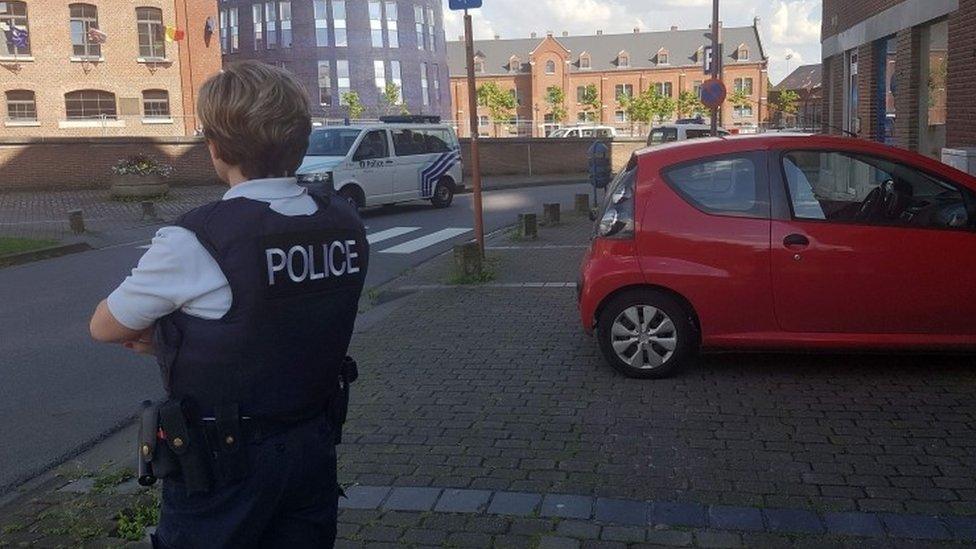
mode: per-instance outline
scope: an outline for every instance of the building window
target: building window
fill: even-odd
[[[750,53],[748,47],[744,45],[740,45],[737,52],[737,61],[748,61],[750,58]]]
[[[398,23],[398,13],[396,1],[387,1],[385,4],[385,16],[389,48],[399,48]]]
[[[546,62],[545,67],[545,73],[550,75],[555,74],[555,65],[554,61],[550,60]]]
[[[693,92],[696,97],[700,99],[701,99],[702,95],[702,85],[703,81],[697,80],[693,82]]]
[[[397,86],[398,94],[398,102],[402,104],[403,102],[403,92],[401,74],[401,68],[400,61],[396,60],[390,60],[391,68],[391,82]]]
[[[219,18],[221,46],[223,53],[232,53],[238,51],[239,47],[238,7],[232,7],[220,11]]]
[[[382,97],[385,92],[386,87],[385,64],[383,60],[374,60],[374,82],[379,95]]]
[[[335,46],[347,46],[346,15],[346,4],[345,0],[333,0],[332,4],[333,14],[333,22],[335,42]]]
[[[440,103],[442,98],[441,96],[440,83],[439,67],[437,64],[433,64],[433,86],[435,91],[434,95],[437,103]],[[517,103],[521,105],[521,101],[520,97],[517,97]]]
[[[382,20],[382,2],[379,0],[370,0],[368,3],[368,10],[370,23],[370,27],[372,47],[381,49],[384,45],[383,41]]]
[[[736,118],[747,118],[753,116],[753,109],[752,105],[743,105],[741,106],[734,106],[733,111],[733,116]]]
[[[13,90],[6,93],[7,120],[17,122],[33,122],[37,120],[37,116],[35,96],[34,91],[24,90]]]
[[[428,49],[433,52],[437,52],[435,36],[435,13],[433,7],[427,7],[427,22]]]
[[[324,107],[330,107],[332,104],[331,62],[329,61],[318,61],[318,77],[319,99],[319,104]]]
[[[617,64],[618,68],[630,68],[630,58],[629,54],[625,52],[621,52],[618,56],[617,60],[618,62]]]
[[[673,82],[659,82],[654,84],[656,93],[662,96],[667,97],[673,97]]]
[[[277,46],[277,12],[274,0],[265,2],[266,43],[267,49],[275,49]]]
[[[7,56],[27,55],[31,54],[27,6],[26,2],[20,1],[6,1],[0,3],[0,28],[3,32],[4,40],[0,41],[0,55]]]
[[[344,95],[351,91],[348,60],[336,60],[337,74],[337,90],[339,94],[340,104],[345,105]]]
[[[488,116],[482,115],[478,116],[479,121],[478,123],[479,127],[487,127],[489,124],[489,120]]]
[[[743,92],[747,95],[753,95],[753,78],[736,78],[734,81],[734,90],[737,92]]]
[[[428,79],[428,66],[426,62],[421,62],[420,66],[421,72],[420,76],[421,80],[422,102],[425,107],[430,104],[429,86]]]
[[[576,97],[577,103],[582,103],[584,100],[586,92],[586,86],[577,86],[576,91]]]
[[[615,113],[615,121],[618,123],[625,123],[629,122],[628,116],[626,111],[622,110],[616,110]]]
[[[509,73],[517,73],[521,71],[521,59],[517,56],[511,56],[509,62]]]
[[[89,31],[98,28],[97,6],[86,4],[71,4],[69,8],[70,12],[70,26],[72,45],[72,53],[74,57],[101,58],[101,43],[91,41],[92,36]]]
[[[166,55],[165,48],[164,29],[162,11],[157,8],[142,7],[136,9],[139,45],[139,57],[146,59],[165,59]]]
[[[314,0],[313,5],[316,45],[320,47],[326,47],[330,45],[329,40],[329,30],[326,0]]]
[[[263,9],[262,4],[259,3],[252,5],[252,20],[253,26],[254,48],[256,50],[264,49],[263,20]]]
[[[81,90],[65,94],[66,115],[68,120],[78,120],[104,118],[115,119],[117,115],[115,95],[109,92],[98,90]]]
[[[170,119],[170,108],[168,92],[164,90],[147,90],[143,92],[143,109],[145,118],[153,118],[157,119],[161,118]]]
[[[665,49],[661,49],[657,54],[657,65],[669,65],[669,51]]]
[[[279,19],[281,38],[280,44],[282,48],[290,48],[292,45],[291,1],[279,1]]]
[[[476,73],[483,73],[485,72],[485,68],[484,61],[482,58],[475,58],[474,65],[474,69]]]
[[[623,96],[629,97],[633,97],[633,84],[616,84],[615,87],[615,98],[619,99]]]
[[[584,53],[580,55],[579,62],[579,66],[581,70],[587,70],[591,69],[591,58],[589,54]]]
[[[418,5],[414,5],[415,24],[416,38],[418,49],[424,49],[425,44],[424,29],[424,21],[425,11],[423,7]]]

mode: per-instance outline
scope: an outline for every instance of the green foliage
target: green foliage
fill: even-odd
[[[358,93],[354,91],[349,91],[341,94],[341,104],[346,105],[349,111],[349,115],[351,119],[360,119],[365,111],[366,109],[361,100]]]
[[[593,111],[598,111],[601,109],[602,105],[599,98],[598,90],[595,84],[590,84],[585,87],[581,103],[583,109],[586,113],[590,113]],[[591,119],[588,115],[587,120]]]
[[[677,102],[672,98],[660,94],[652,87],[633,97],[624,94],[618,95],[618,101],[626,112],[631,120],[638,122],[649,123],[656,119],[658,123],[662,123],[673,116],[677,107]]]
[[[565,96],[565,92],[561,87],[555,86],[549,86],[546,91],[546,95],[545,100],[548,106],[549,113],[553,116],[554,122],[561,122],[566,119]]]
[[[0,237],[0,256],[24,252],[56,245],[58,241],[52,240],[33,239],[14,237]]]
[[[509,120],[516,106],[516,100],[510,92],[503,90],[494,82],[486,82],[477,88],[476,92],[479,104],[488,108],[492,120],[496,121]]]
[[[120,160],[110,170],[117,175],[132,175],[145,176],[158,175],[164,177],[170,176],[174,170],[172,166],[165,164],[159,162],[153,158],[145,155],[136,155]]]
[[[751,105],[752,101],[748,94],[743,90],[736,90],[729,96],[728,100],[734,107],[743,108]]]
[[[693,115],[700,116],[704,115],[707,109],[698,96],[693,91],[685,90],[680,93],[676,103],[676,115],[680,118],[684,118]]]
[[[159,498],[154,496],[149,502],[142,502],[131,508],[125,509],[120,512],[117,517],[117,529],[119,537],[126,540],[133,541],[140,541],[145,535],[145,529],[150,526],[156,525],[159,521]]]
[[[401,90],[400,86],[392,82],[387,82],[380,99],[384,110],[386,114],[391,114],[398,109],[397,108],[399,105],[401,113],[405,109],[405,105],[401,105]]]
[[[107,471],[103,472],[96,477],[94,481],[92,490],[94,494],[99,494],[107,492],[111,490],[116,486],[134,478],[133,472],[129,469],[119,469],[112,471]]]
[[[657,122],[660,124],[673,117],[676,109],[676,101],[672,98],[661,94],[654,91],[650,100],[652,114],[657,118]]]

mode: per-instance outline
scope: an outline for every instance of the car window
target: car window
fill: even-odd
[[[711,130],[691,129],[686,129],[686,138],[691,139],[709,137],[711,136]]]
[[[388,143],[386,134],[386,130],[373,130],[365,134],[357,149],[353,159],[356,161],[381,158],[385,158],[389,156]]]
[[[972,226],[972,198],[969,192],[910,167],[883,159],[832,151],[792,151],[783,156],[783,169],[794,217],[798,219],[817,220],[839,223],[862,223],[878,225],[935,228],[959,228]]]
[[[394,149],[397,156],[405,156],[425,154],[427,153],[426,137],[423,131],[407,129],[392,130],[393,135]]]
[[[426,138],[426,152],[431,153],[438,153],[449,152],[451,149],[450,142],[450,138],[447,130],[427,130],[423,132]]]
[[[761,165],[750,155],[717,157],[696,161],[665,170],[663,175],[667,181],[684,199],[697,208],[707,213],[745,217],[768,217],[768,194],[766,190],[765,179],[757,166]]]
[[[653,145],[661,144],[669,142],[677,141],[677,128],[657,128],[652,130],[649,137],[648,144]]]

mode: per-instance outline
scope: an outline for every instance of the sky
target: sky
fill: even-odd
[[[557,37],[567,30],[570,35],[594,34],[598,28],[608,33],[632,32],[635,27],[645,30],[667,30],[673,25],[683,28],[706,28],[711,22],[712,0],[483,0],[483,8],[472,11],[475,39],[490,39],[497,35],[503,38],[528,38],[533,31],[542,36],[552,30]],[[758,15],[764,48],[769,59],[769,73],[772,83],[777,85],[792,70],[800,65],[820,62],[820,29],[822,8],[820,0],[721,0],[720,17],[724,26],[748,26]],[[462,12],[449,11],[446,0],[444,7],[447,40],[456,40],[463,32]]]

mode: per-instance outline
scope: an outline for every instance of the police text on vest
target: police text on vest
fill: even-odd
[[[318,245],[294,245],[287,250],[280,248],[269,248],[265,249],[267,264],[268,282],[269,286],[274,286],[280,273],[284,273],[293,282],[297,283],[359,273],[360,268],[356,260],[360,254],[353,250],[357,244],[355,240],[338,240]]]

